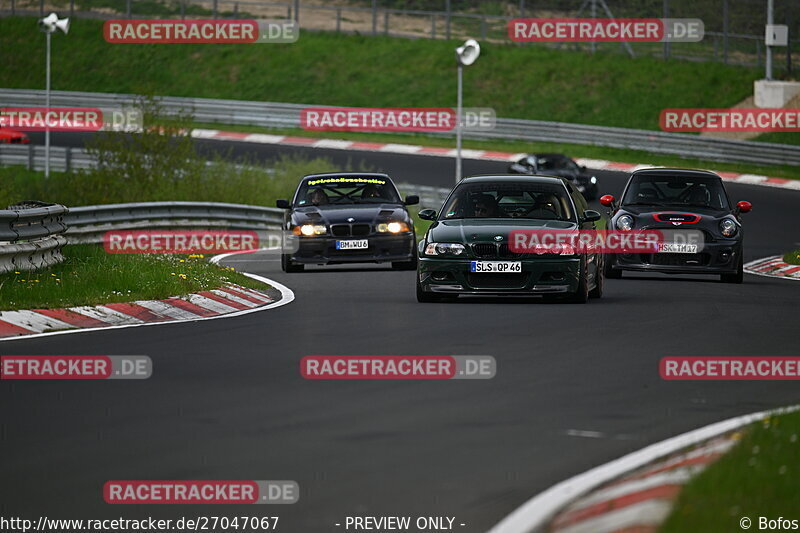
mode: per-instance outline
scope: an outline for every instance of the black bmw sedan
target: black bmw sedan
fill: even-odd
[[[282,269],[286,272],[300,272],[306,264],[328,265],[348,263],[391,263],[393,268],[401,270],[416,269],[415,233],[413,221],[405,206],[419,203],[419,197],[411,195],[402,200],[396,187],[387,175],[371,173],[332,173],[305,176],[301,181],[291,202],[285,199],[276,200],[277,206],[286,210],[284,218],[284,239],[281,257]]]
[[[518,174],[554,176],[568,179],[577,190],[589,201],[596,199],[598,194],[598,179],[590,173],[585,166],[580,166],[571,158],[563,154],[549,153],[530,154],[510,165],[508,169],[509,173]]]
[[[630,177],[619,204],[611,194],[601,197],[600,202],[611,209],[611,228],[624,232],[646,230],[657,230],[674,236],[674,242],[661,243],[657,251],[650,253],[632,253],[610,254],[606,257],[605,274],[607,278],[620,278],[623,271],[646,271],[679,274],[719,274],[723,282],[738,283],[743,282],[743,229],[739,215],[751,211],[751,204],[743,200],[732,206],[720,177],[712,172],[697,170],[655,168],[636,171]],[[694,234],[698,238],[690,239]]]

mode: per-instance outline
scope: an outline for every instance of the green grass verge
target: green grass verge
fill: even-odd
[[[223,165],[217,171],[202,175],[192,175],[173,180],[162,180],[144,184],[128,183],[117,177],[87,172],[51,172],[50,179],[45,179],[43,172],[28,170],[21,166],[0,168],[0,208],[25,200],[38,200],[70,206],[95,205],[114,203],[158,201],[206,201],[236,203],[274,207],[275,199],[291,196],[302,177],[307,174],[337,170],[328,159],[321,158],[310,160],[289,157],[278,159],[271,164],[271,174],[260,168],[237,171],[227,171]]]
[[[453,58],[454,41],[363,36],[307,31],[294,44],[246,45],[217,45],[109,44],[102,38],[102,21],[80,18],[73,21],[69,34],[53,36],[53,89],[218,98],[354,106],[454,106],[457,70]],[[481,59],[465,71],[464,106],[494,108],[499,116],[658,130],[659,112],[666,107],[717,108],[734,105],[752,93],[753,81],[763,76],[761,70],[712,62],[668,61],[652,57],[627,58],[611,52],[590,53],[483,42]],[[37,38],[35,17],[9,17],[0,19],[0,86],[14,88],[44,88],[45,53],[19,53],[20,50],[44,50],[44,38]]]
[[[235,283],[246,287],[263,290],[268,286],[227,268],[219,267],[209,263],[201,256],[143,255],[107,254],[100,245],[68,245],[63,251],[67,261],[48,268],[33,272],[22,271],[0,274],[0,310],[47,308],[57,308],[151,299],[161,299],[219,287],[227,283]]]
[[[588,158],[640,164],[710,169],[722,171],[755,174],[792,179],[800,179],[800,167],[785,165],[762,165],[739,163],[727,163],[694,159],[634,150],[572,144],[540,142],[491,140],[485,141],[464,139],[463,148],[516,153],[555,152],[565,153],[575,158]],[[323,132],[298,129],[277,129],[249,126],[194,122],[195,128],[217,129],[249,133],[265,133],[306,137],[407,144],[455,148],[455,139],[417,134],[393,134],[327,131]]]
[[[770,418],[761,423],[752,425],[744,434],[740,442],[727,454],[689,482],[683,489],[671,514],[661,528],[659,533],[683,533],[687,532],[724,533],[741,530],[739,520],[746,515],[753,523],[751,530],[759,531],[759,517],[800,519],[797,513],[800,496],[800,460],[800,413],[794,413]]]
[[[787,263],[796,265],[800,265],[800,249],[787,253],[783,256],[783,260]]]

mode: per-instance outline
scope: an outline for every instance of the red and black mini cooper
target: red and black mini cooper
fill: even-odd
[[[608,254],[605,263],[605,275],[609,278],[620,278],[623,271],[650,271],[680,274],[719,274],[723,282],[738,283],[743,282],[743,230],[739,215],[751,210],[750,202],[740,201],[734,207],[730,202],[720,177],[712,172],[697,170],[656,168],[637,171],[632,174],[626,186],[620,202],[610,195],[601,196],[600,202],[611,209],[611,228],[622,231],[659,230],[674,237],[675,242],[660,243],[657,251],[646,253],[628,253]]]

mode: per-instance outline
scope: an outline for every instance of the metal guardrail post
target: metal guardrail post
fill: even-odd
[[[40,17],[43,17],[44,15],[44,0],[40,0],[39,5],[39,13]]]
[[[212,10],[213,14],[213,18],[216,19],[218,18],[218,0],[213,0],[213,8]]]
[[[723,0],[723,63],[726,64],[728,63],[729,44],[729,7],[728,0]]]
[[[75,0],[70,0],[70,18],[74,17],[75,7]]]
[[[71,170],[72,154],[72,148],[70,147],[66,147],[65,154],[65,170],[68,174]]]
[[[436,39],[436,15],[434,12],[431,17],[431,39]]]
[[[372,0],[372,34],[373,36],[377,34],[377,0]]]
[[[14,16],[15,14],[15,0],[11,0],[11,15]]]
[[[450,40],[451,36],[451,0],[446,0],[446,4],[445,9],[446,13],[445,36],[446,40]]]
[[[388,10],[384,11],[384,35],[388,35],[389,31],[388,32],[389,26],[389,18],[390,14]]]
[[[341,7],[337,7],[336,12],[336,31],[338,34],[341,30]]]
[[[28,144],[28,155],[27,170],[33,170],[34,168],[34,145],[30,144]]]

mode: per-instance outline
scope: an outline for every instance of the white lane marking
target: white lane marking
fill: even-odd
[[[170,305],[161,301],[151,300],[153,301],[135,301],[134,303],[150,310],[156,313],[178,320],[189,320],[198,318],[201,316],[178,307]]]
[[[665,457],[686,448],[735,430],[771,415],[793,412],[800,409],[800,404],[789,407],[759,412],[732,418],[690,431],[663,441],[656,443],[563,481],[536,495],[503,519],[491,529],[488,533],[526,533],[541,528],[560,510],[573,500],[606,483],[642,467],[660,458]]]
[[[214,138],[219,132],[219,130],[197,129],[193,129],[190,134],[191,138],[209,139]]]
[[[661,524],[667,517],[672,507],[672,502],[664,500],[655,499],[624,507],[616,511],[612,511],[591,519],[573,525],[568,527],[555,530],[559,533],[608,533],[638,526],[653,526]]]
[[[316,148],[341,149],[343,150],[352,147],[353,141],[342,140],[332,139],[323,139],[314,143],[312,146]]]
[[[144,321],[137,318],[103,306],[80,306],[67,308],[71,311],[112,325],[135,323],[143,323]]]
[[[565,432],[568,436],[582,437],[589,438],[602,438],[606,435],[604,433],[596,431],[584,430],[570,429]]]
[[[285,136],[264,134],[251,134],[242,140],[249,142],[271,144],[280,144],[285,138]]]
[[[390,143],[384,145],[377,150],[382,152],[401,153],[416,153],[424,147],[418,145],[414,145],[396,144]]]
[[[614,500],[623,496],[640,492],[663,485],[682,485],[686,483],[695,475],[704,469],[706,465],[698,465],[690,467],[681,468],[639,479],[629,481],[603,489],[584,498],[569,506],[564,512],[569,513],[606,501]]]
[[[0,313],[0,320],[1,320],[25,329],[40,333],[46,330],[63,329],[69,329],[76,328],[77,326],[28,310],[21,310],[19,311],[4,311]]]
[[[244,299],[240,297],[225,291],[217,289],[215,289],[208,291],[222,298],[227,299],[245,306],[250,307],[255,307],[259,304]]]
[[[235,285],[230,285],[230,289],[237,291],[266,303],[272,301],[272,298],[256,291],[241,286]]]
[[[206,297],[198,294],[190,294],[187,298],[188,301],[193,304],[217,313],[228,313],[238,310],[236,308]]]

